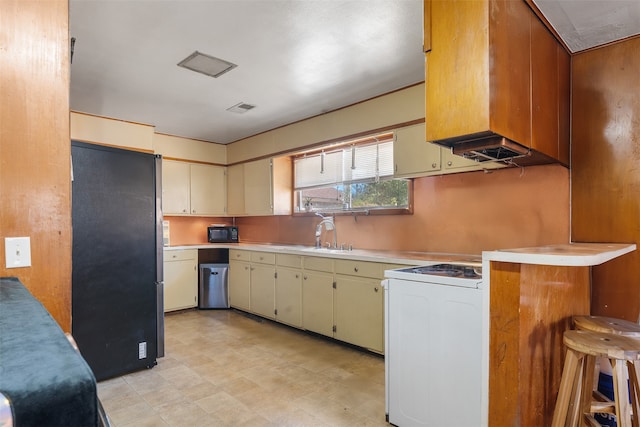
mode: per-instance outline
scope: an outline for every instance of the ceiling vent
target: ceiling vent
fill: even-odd
[[[216,78],[237,67],[237,65],[221,59],[195,51],[195,52],[190,55],[179,63],[177,65],[184,68]]]
[[[257,106],[241,102],[229,108],[227,108],[227,112],[228,111],[241,114],[245,113]]]

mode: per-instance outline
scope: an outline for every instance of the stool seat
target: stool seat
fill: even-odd
[[[599,316],[574,316],[573,321],[576,329],[581,330],[585,330],[597,332],[611,333],[638,338],[640,338],[640,324],[626,320],[609,317]]]
[[[552,424],[553,427],[568,426],[598,425],[592,413],[606,412],[615,414],[618,427],[638,426],[638,378],[635,368],[640,365],[640,340],[625,335],[578,330],[564,331],[563,341],[567,349],[563,371]],[[614,401],[594,401],[592,395],[595,360],[599,357],[604,357],[610,360],[613,369]],[[637,415],[632,420],[632,413]],[[629,378],[629,385],[627,388],[627,378]]]

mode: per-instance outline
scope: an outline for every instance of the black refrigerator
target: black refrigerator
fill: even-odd
[[[158,357],[164,356],[164,332],[162,258],[161,157],[156,155],[72,141],[72,333],[81,353],[93,371],[98,381],[154,366]]]

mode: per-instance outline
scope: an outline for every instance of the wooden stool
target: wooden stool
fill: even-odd
[[[631,364],[640,360],[640,340],[620,335],[587,331],[569,330],[564,333],[563,341],[567,349],[560,387],[553,418],[552,427],[557,427],[590,425],[595,426],[599,425],[592,415],[594,413],[610,413],[616,415],[618,427],[638,426],[638,416],[634,417],[632,425],[631,413],[638,414],[638,379],[634,369],[628,369],[627,361]],[[592,397],[593,375],[596,357],[604,357],[610,360],[613,370],[614,400],[594,401]],[[627,374],[629,379],[629,387],[627,387]]]
[[[626,320],[600,316],[574,316],[573,321],[576,329],[590,331],[608,333],[612,333],[631,337],[640,338],[640,324]]]

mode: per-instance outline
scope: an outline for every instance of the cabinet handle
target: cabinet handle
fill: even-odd
[[[304,280],[307,280],[307,276],[305,274],[303,277]]]
[[[357,267],[354,267],[354,272],[358,273],[357,272],[359,271]]]
[[[374,292],[376,292],[377,293],[379,289],[378,289],[377,285],[375,288],[374,286]]]
[[[452,161],[448,161],[447,164],[449,166],[453,165],[452,164]]]
[[[299,276],[297,273],[295,276],[296,279],[300,277]]]
[[[436,168],[437,164],[436,163],[432,163],[432,168]]]
[[[183,213],[187,213],[187,210],[185,209],[182,210]]]

